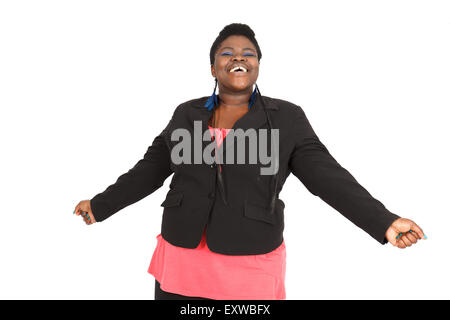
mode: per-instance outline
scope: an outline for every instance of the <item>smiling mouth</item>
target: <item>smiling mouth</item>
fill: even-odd
[[[245,67],[239,66],[233,68],[228,72],[233,73],[241,72],[243,73],[247,73],[248,71]]]

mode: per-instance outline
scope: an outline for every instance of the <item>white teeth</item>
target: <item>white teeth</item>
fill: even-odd
[[[242,72],[247,72],[247,69],[241,66],[238,66],[230,70],[230,72],[235,72],[235,71],[240,69],[244,71]]]

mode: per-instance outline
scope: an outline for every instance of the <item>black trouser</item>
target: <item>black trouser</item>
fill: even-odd
[[[168,292],[164,291],[160,288],[160,284],[155,278],[155,300],[213,300],[208,298],[196,297],[186,296]]]

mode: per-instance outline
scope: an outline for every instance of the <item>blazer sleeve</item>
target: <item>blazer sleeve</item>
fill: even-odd
[[[113,184],[109,186],[102,192],[94,196],[90,201],[91,209],[96,221],[100,222],[106,219],[123,208],[136,202],[151,194],[163,185],[165,179],[174,172],[171,168],[170,153],[166,140],[166,136],[173,120],[173,117],[166,127],[153,141],[142,158],[127,172],[118,177],[117,181]]]
[[[385,233],[394,220],[400,217],[386,209],[382,203],[370,195],[368,191],[358,183],[354,177],[336,161],[316,135],[301,107],[297,106],[296,113],[291,130],[291,136],[295,141],[295,145],[289,161],[289,168],[311,193],[317,196],[375,239],[382,244],[387,243]]]

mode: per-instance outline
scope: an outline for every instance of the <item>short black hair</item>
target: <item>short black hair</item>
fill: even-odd
[[[228,37],[232,35],[242,35],[246,37],[253,43],[256,48],[258,57],[258,61],[261,59],[262,55],[260,48],[257,41],[255,37],[255,33],[248,25],[239,23],[233,23],[224,27],[215,40],[210,50],[210,62],[212,66],[215,61],[215,54],[218,48],[223,41]]]

